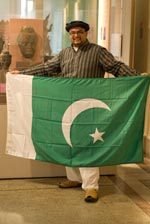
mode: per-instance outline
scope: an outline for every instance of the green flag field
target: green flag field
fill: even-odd
[[[7,94],[8,125],[7,132],[7,142],[6,153],[10,155],[16,156],[74,167],[92,167],[143,162],[143,138],[145,111],[147,96],[150,84],[150,76],[138,76],[114,78],[95,78],[91,79],[43,77],[20,75],[15,75],[7,74],[7,82],[6,86]]]

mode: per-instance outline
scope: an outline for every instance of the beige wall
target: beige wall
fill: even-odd
[[[99,0],[98,9],[98,36],[97,40],[98,38],[98,43],[99,45],[103,46],[109,50],[110,48],[110,12],[111,0]]]
[[[123,7],[122,14],[122,53],[121,60],[126,63],[126,64],[131,65],[131,51],[132,37],[133,39],[132,34],[131,24],[132,18],[132,0],[123,0],[122,3],[122,9]]]
[[[121,24],[122,42],[122,55],[120,59],[130,66],[134,67],[142,72],[146,72],[145,71],[150,73],[150,1],[148,0],[123,0],[122,3],[122,20]],[[142,33],[143,31],[143,36],[140,36],[140,32]]]
[[[148,14],[149,14],[148,11],[149,0],[136,0],[135,3],[135,29],[134,48],[134,67],[141,72],[143,72],[147,71],[148,53]]]

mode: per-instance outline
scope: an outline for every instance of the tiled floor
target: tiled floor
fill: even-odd
[[[80,189],[60,189],[56,186],[58,182],[64,178],[50,178],[28,179],[6,180],[0,180],[0,224],[86,224],[150,224],[150,159],[146,158],[144,164],[135,165],[126,165],[118,166],[116,176],[101,176],[100,183],[100,199],[97,203],[91,204],[84,202],[83,198],[85,193]]]

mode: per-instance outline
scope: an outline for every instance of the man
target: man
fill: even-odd
[[[122,76],[139,75],[134,69],[130,68],[126,65],[120,61],[116,60],[111,53],[110,53],[104,48],[96,44],[90,43],[87,38],[88,33],[89,29],[89,25],[82,21],[73,21],[66,24],[66,30],[69,34],[71,43],[71,46],[64,49],[56,56],[50,60],[45,63],[29,69],[23,71],[20,73],[31,75],[56,76],[58,75],[62,77],[75,78],[103,78],[105,73],[106,72],[110,73],[117,77]],[[97,202],[99,195],[99,183],[98,185],[100,175],[98,167],[88,167],[76,168],[66,167],[66,171],[68,180],[63,182],[59,182],[59,187],[64,188],[77,187],[81,186],[85,193],[85,198],[84,198],[86,202]],[[12,74],[18,74],[20,71],[13,71]]]

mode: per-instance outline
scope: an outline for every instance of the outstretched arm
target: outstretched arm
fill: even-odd
[[[125,76],[140,75],[140,72],[136,71],[135,69],[130,67],[124,63],[115,59],[115,57],[108,51],[106,50],[108,49],[103,48],[101,49],[100,58],[100,62],[102,65],[106,73],[107,72],[111,74],[112,74],[117,77],[121,76]]]
[[[18,70],[10,71],[10,73],[15,75],[17,74],[21,74],[41,76],[54,76],[61,72],[60,70],[60,66],[59,55],[58,55],[54,57],[50,60],[49,60],[46,62],[42,64],[37,65],[32,67],[31,68],[20,71]]]

